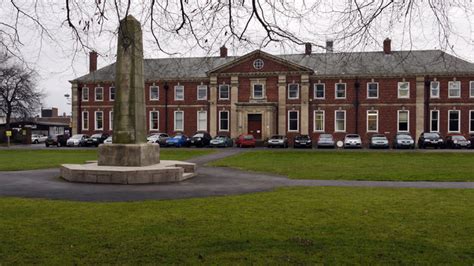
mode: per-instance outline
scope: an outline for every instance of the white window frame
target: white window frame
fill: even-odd
[[[228,110],[221,110],[223,111],[219,111],[219,131],[228,132],[230,129],[230,114]],[[227,113],[227,129],[223,129],[222,126],[221,121],[222,123],[222,118],[221,114],[223,113]]]
[[[113,128],[113,111],[109,111],[109,130],[111,130],[112,132]]]
[[[256,83],[252,84],[252,99],[265,99],[265,85],[262,83]],[[262,87],[262,96],[260,97],[255,97],[255,86],[257,85],[261,85]]]
[[[448,110],[448,116],[447,120],[448,124],[448,133],[460,133],[461,131],[461,110]],[[451,131],[450,128],[450,113],[452,112],[457,112],[458,114],[458,130],[456,131]]]
[[[377,110],[367,110],[366,117],[366,131],[369,132],[378,132],[379,126],[379,111]],[[369,115],[375,115],[376,117],[376,129],[374,130],[370,130],[369,127]]]
[[[184,126],[185,128],[184,123],[185,125],[184,116],[185,118],[184,114],[184,111],[180,110],[181,111],[174,111],[174,131],[184,131]],[[177,116],[176,115],[177,113],[181,113],[182,115],[182,128],[177,128],[177,118],[176,120]]]
[[[401,81],[403,82],[398,82],[397,85],[397,94],[398,98],[403,99],[409,99],[410,97],[410,82],[406,81]],[[407,94],[406,96],[402,96],[400,93],[401,89],[401,84],[405,84],[404,83],[408,84],[407,90]]]
[[[160,96],[158,95],[160,94],[159,91],[159,86],[150,86],[149,89],[149,100],[152,101],[159,101]],[[152,96],[152,92],[155,88],[157,92],[157,94],[156,92],[157,98],[153,98]]]
[[[377,82],[368,82],[367,85],[367,99],[378,99],[379,97],[379,83]],[[377,96],[375,97],[370,97],[369,94],[369,90],[370,84],[376,84],[377,88]]]
[[[325,99],[325,83],[315,83],[313,86],[313,95],[314,93],[313,98],[316,99]],[[323,93],[323,97],[317,97],[317,85],[322,85]]]
[[[469,110],[469,131],[470,133],[474,133],[474,127],[471,127],[471,121],[472,119],[473,121],[474,117],[472,114],[474,113],[474,110]]]
[[[335,99],[346,99],[347,97],[347,83],[335,83]],[[344,97],[338,97],[337,92],[337,86],[341,84],[345,85],[344,86]]]
[[[469,84],[469,88],[470,98],[474,98],[474,81],[470,81]]]
[[[441,89],[440,86],[441,85],[439,81],[431,81],[430,84],[430,98],[440,98]],[[434,83],[437,83],[438,85],[438,95],[436,96],[434,96],[432,92],[433,92],[433,87],[432,87]]]
[[[159,126],[160,128],[159,124],[160,120],[159,122],[160,116],[159,111],[153,110],[151,111],[149,111],[149,130],[152,131],[159,131]],[[157,128],[153,128],[153,113],[156,113],[157,115]]]
[[[83,87],[82,90],[81,101],[86,102],[90,101],[89,100],[89,88],[87,87]],[[84,98],[84,95],[87,95],[87,99]],[[87,91],[87,93],[85,93],[83,92]]]
[[[218,88],[218,99],[221,100],[229,100],[230,98],[230,85],[228,84],[220,84]],[[227,87],[227,97],[221,97],[221,92],[224,87]]]
[[[299,132],[299,125],[300,121],[299,110],[288,110],[287,115],[288,115],[287,130],[289,132]],[[296,131],[295,129],[290,129],[290,113],[293,113],[291,112],[296,112],[297,114],[297,127]]]
[[[104,128],[104,112],[102,111],[95,111],[94,114],[94,128],[96,131],[103,130]],[[101,113],[102,117],[102,127],[100,128],[96,125],[98,125],[97,120],[98,122],[97,115],[97,114]]]
[[[208,95],[207,85],[198,85],[197,88],[197,100],[207,100],[208,96],[207,93]],[[205,96],[200,98],[199,95],[200,95],[199,92],[201,90],[205,91]]]
[[[81,120],[82,126],[82,130],[89,130],[89,119],[90,121],[89,112],[87,111],[83,111],[82,114]],[[87,123],[85,123],[84,118],[84,114],[87,114]]]
[[[207,126],[208,122],[207,115],[207,111],[205,110],[199,110],[201,111],[197,111],[197,120],[196,118],[197,124],[197,131],[207,131]],[[200,113],[204,113],[205,115],[205,120],[204,127],[200,127]]]
[[[175,85],[174,88],[174,100],[177,101],[184,101],[185,96],[184,87],[183,85]],[[178,89],[182,89],[182,98],[177,98],[177,91]]]
[[[287,87],[288,89],[288,96],[287,94],[288,99],[299,99],[300,91],[300,87],[298,83],[290,83],[290,85],[289,83]],[[296,85],[296,97],[290,97],[290,87]]]
[[[440,132],[440,111],[438,110],[430,110],[430,132]],[[433,126],[432,128],[433,122],[432,124],[433,120],[433,113],[437,113],[437,130],[433,130]]]
[[[461,86],[461,82],[459,81],[449,81],[448,84],[448,98],[461,98],[461,93],[462,89]],[[451,84],[454,84],[455,83],[459,84],[459,95],[455,96],[451,96],[452,86]],[[449,118],[448,119],[449,121]]]
[[[410,132],[410,111],[408,110],[397,110],[397,132]],[[407,130],[400,130],[400,113],[402,112],[406,112],[407,114]]]
[[[110,87],[109,88],[109,101],[115,101],[116,93],[115,88],[116,87],[112,86]],[[113,92],[114,97],[112,100],[112,88],[114,90],[114,94]]]
[[[313,132],[324,132],[325,130],[325,110],[314,110],[313,115]],[[316,127],[316,115],[317,113],[321,113],[322,115],[322,129],[318,130]]]
[[[346,132],[347,116],[346,110],[335,110],[334,115],[334,132]],[[344,113],[344,129],[342,130],[338,130],[337,127],[337,113],[340,112]]]
[[[97,102],[102,102],[104,99],[104,88],[102,87],[95,87],[94,94],[94,100]],[[101,91],[102,99],[100,100],[97,99],[98,92],[99,88]]]

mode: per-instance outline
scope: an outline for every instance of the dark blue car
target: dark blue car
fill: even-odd
[[[170,146],[179,147],[187,146],[188,138],[187,136],[180,134],[178,134],[171,138],[168,138],[166,141],[166,146]]]

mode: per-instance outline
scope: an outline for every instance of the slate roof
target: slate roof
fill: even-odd
[[[314,74],[321,77],[328,76],[338,77],[351,76],[390,76],[413,75],[474,75],[474,64],[439,50],[422,50],[420,51],[394,51],[389,55],[379,52],[332,53],[314,53],[310,55],[299,54],[279,55],[274,56],[314,70]],[[160,58],[156,59],[144,59],[145,80],[161,80],[206,78],[209,71],[240,58],[236,56],[230,56],[225,58],[217,57]],[[115,77],[115,63],[73,80],[72,82],[84,82],[113,81]]]

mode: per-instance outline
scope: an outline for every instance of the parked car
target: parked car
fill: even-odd
[[[169,137],[169,135],[165,133],[153,133],[147,137],[147,142],[150,143],[157,143],[161,145],[161,146],[165,146],[166,145],[166,141]]]
[[[405,148],[414,149],[415,145],[415,142],[411,135],[407,133],[397,133],[395,136],[393,143],[393,147],[394,149],[398,149]]]
[[[226,136],[216,136],[215,138],[210,141],[210,147],[233,147],[233,141],[230,137]]]
[[[362,143],[360,135],[356,134],[347,134],[344,139],[343,145],[344,143],[344,148],[362,148]]]
[[[109,136],[109,134],[105,133],[97,133],[99,134],[94,134],[86,140],[86,142],[85,146],[93,146],[97,147],[105,141]]]
[[[187,146],[188,146],[188,138],[186,135],[182,134],[178,134],[166,140],[166,146],[182,147]]]
[[[189,146],[204,147],[209,146],[210,142],[212,138],[210,134],[206,132],[196,132],[189,140]]]
[[[66,134],[58,134],[56,135],[50,136],[46,139],[45,144],[46,147],[53,146],[62,147],[60,146],[65,146],[67,145],[67,141],[69,136]]]
[[[379,148],[388,149],[389,147],[389,142],[386,136],[382,134],[375,134],[371,136],[371,137],[369,145],[369,148]]]
[[[474,145],[474,134],[470,134],[469,139],[469,140],[471,144],[470,148],[473,149],[474,147],[473,143]]]
[[[455,135],[449,135],[446,137],[445,144],[446,148],[453,148],[451,149],[460,148],[458,149],[465,148],[470,148],[471,146],[471,142],[464,137],[463,135],[457,134]]]
[[[435,132],[422,132],[418,140],[418,146],[421,150],[422,149],[429,147],[440,148],[444,148],[444,142],[440,134]]]
[[[267,143],[267,147],[269,148],[278,147],[287,148],[288,146],[288,138],[285,136],[279,135],[275,135],[268,139]]]
[[[78,134],[74,135],[67,140],[67,146],[74,147],[80,147],[85,146],[85,144],[89,136],[84,134]]]
[[[332,135],[330,134],[320,134],[317,141],[317,147],[320,148],[335,148],[335,145],[336,143]]]
[[[106,144],[112,144],[113,143],[112,140],[112,136],[109,136],[106,140],[105,139],[103,143]]]
[[[293,148],[312,148],[312,142],[311,138],[307,135],[298,135],[294,137]]]
[[[255,147],[256,145],[256,141],[253,135],[249,134],[242,134],[237,138],[236,143],[237,147]]]
[[[48,136],[36,134],[32,134],[31,137],[31,143],[35,144],[44,143],[48,137]]]

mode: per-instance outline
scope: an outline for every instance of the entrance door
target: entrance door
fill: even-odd
[[[253,135],[256,139],[261,139],[262,137],[262,114],[248,114],[248,133]]]

